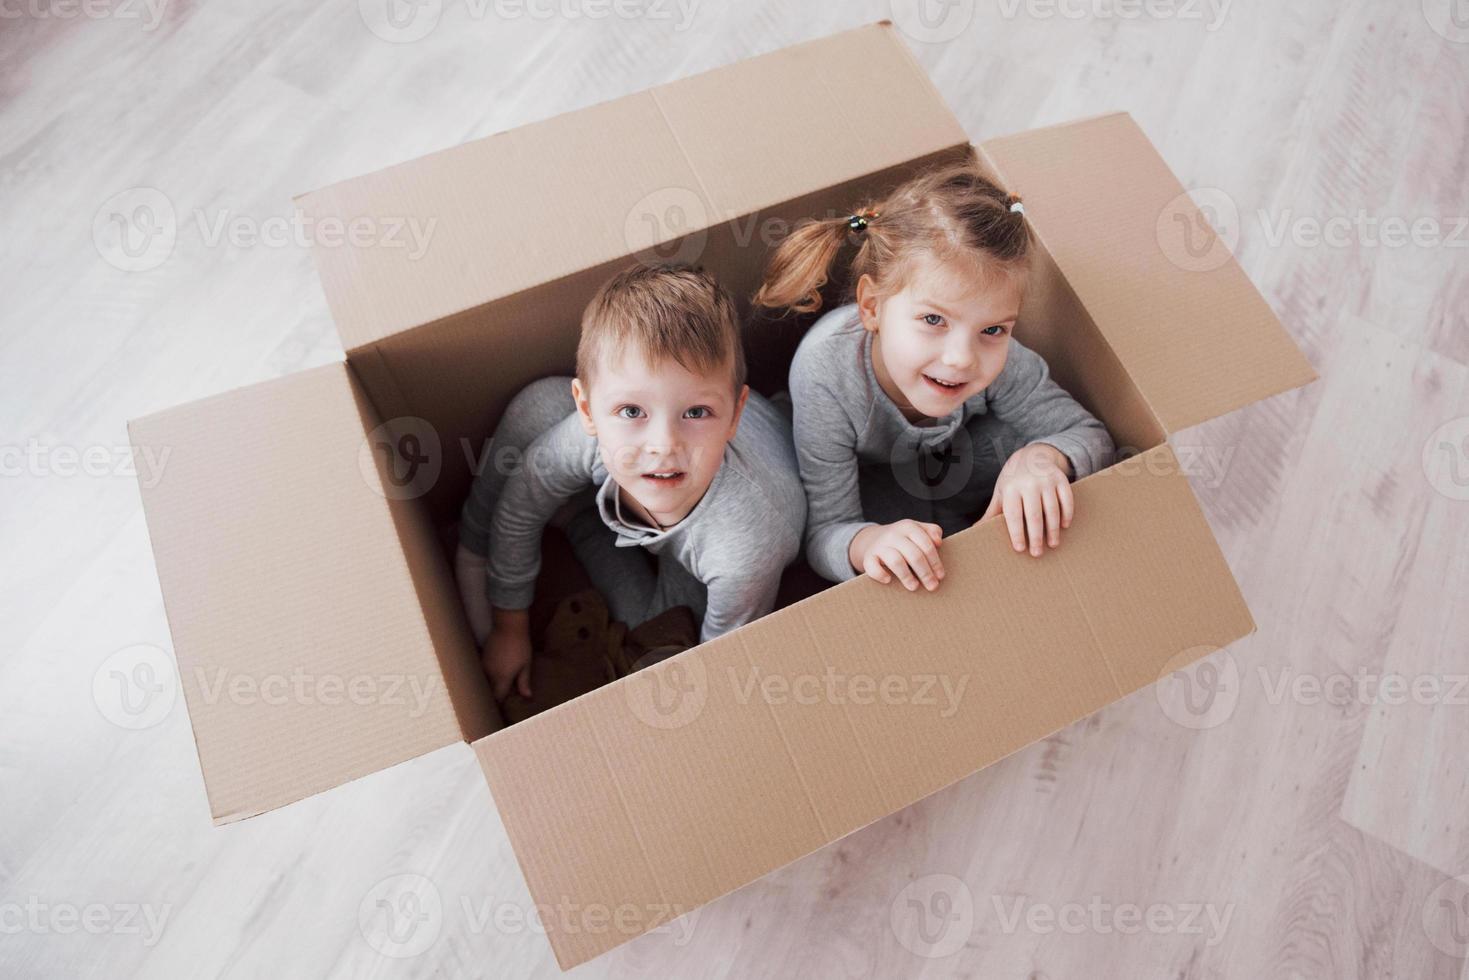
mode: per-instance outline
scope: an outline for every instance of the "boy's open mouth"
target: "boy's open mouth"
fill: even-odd
[[[686,476],[685,471],[677,470],[667,470],[642,474],[641,478],[654,484],[665,487],[681,485]]]

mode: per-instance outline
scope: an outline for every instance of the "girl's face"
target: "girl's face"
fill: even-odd
[[[656,366],[649,365],[639,351],[626,351],[619,360],[599,365],[596,380],[590,391],[579,379],[573,380],[573,391],[584,429],[597,439],[603,463],[622,491],[664,527],[679,521],[691,511],[707,491],[722,462],[727,442],[734,436],[749,390],[746,384],[735,397],[730,381],[733,366],[727,364],[709,375],[692,371],[671,360]]]
[[[873,342],[874,372],[886,393],[910,421],[946,416],[994,381],[1006,363],[1010,337],[1023,299],[1023,276],[997,274],[984,278],[973,265],[916,259],[902,290],[881,296],[869,276],[863,275],[857,285],[857,305],[865,328],[876,332]]]

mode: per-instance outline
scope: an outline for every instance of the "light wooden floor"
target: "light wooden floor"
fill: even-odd
[[[1045,16],[1050,6],[958,2],[948,16],[972,18],[951,41],[912,45],[975,139],[1120,108],[1131,111],[1187,185],[1237,207],[1240,260],[1323,375],[1319,383],[1176,437],[1202,464],[1192,481],[1260,626],[1257,634],[1209,660],[1219,702],[1207,728],[1188,728],[1148,690],[704,909],[672,932],[649,935],[575,972],[583,976],[1162,978],[1469,977],[1469,826],[1469,475],[1469,30],[1456,32],[1446,2],[1269,2],[1181,5],[1175,17]],[[889,3],[697,3],[687,24],[670,0],[665,18],[497,17],[494,6],[453,2],[422,41],[393,45],[369,33],[356,3],[225,2],[111,6],[112,16],[63,18],[30,0],[0,22],[0,522],[5,639],[0,647],[0,974],[6,977],[551,976],[558,972],[541,935],[488,919],[502,905],[525,914],[530,902],[472,754],[460,745],[260,819],[212,829],[183,702],[150,727],[130,731],[107,720],[92,681],[108,657],[139,644],[170,644],[134,479],[119,466],[127,418],[341,356],[306,249],[214,246],[185,218],[173,254],[155,270],[128,273],[107,264],[92,243],[94,217],[113,194],[142,185],[162,190],[180,215],[288,216],[291,195],[452,144],[894,13]],[[443,900],[436,942],[412,959],[381,956],[358,929],[376,883],[404,872],[428,876]],[[1455,243],[1385,246],[1367,229],[1338,244],[1313,244],[1299,224],[1358,215],[1434,221]],[[1421,704],[1341,688],[1360,674],[1419,684]],[[61,453],[92,448],[92,474],[74,474]]]

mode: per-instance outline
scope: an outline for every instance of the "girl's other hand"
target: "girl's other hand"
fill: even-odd
[[[920,584],[929,591],[936,591],[945,574],[938,550],[943,534],[939,525],[907,519],[890,524],[865,527],[855,536],[849,549],[849,555],[853,568],[884,584],[891,582],[895,575],[908,591],[916,591]]]
[[[980,520],[1003,512],[1014,551],[1022,552],[1029,548],[1031,556],[1040,557],[1046,545],[1053,549],[1059,546],[1061,529],[1070,526],[1074,513],[1074,499],[1068,476],[1070,464],[1064,454],[1050,445],[1038,443],[1022,447],[1007,460],[999,475],[991,501]]]

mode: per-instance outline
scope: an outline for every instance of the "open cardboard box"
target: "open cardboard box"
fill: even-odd
[[[476,751],[535,902],[588,910],[581,929],[545,920],[558,963],[576,965],[942,788],[1255,629],[1167,438],[1173,432],[1314,379],[1315,374],[1131,117],[1121,112],[971,144],[900,38],[886,21],[492,136],[302,196],[310,218],[436,221],[427,254],[371,246],[316,247],[318,265],[346,359],[130,421],[134,446],[172,450],[166,473],[142,495],[212,815],[217,824],[250,817],[460,740]],[[945,540],[946,584],[932,595],[858,578],[788,606],[736,631],[506,729],[489,694],[451,573],[452,526],[471,479],[471,467],[512,393],[541,375],[571,372],[580,312],[597,285],[636,254],[703,263],[745,303],[784,221],[846,210],[929,164],[965,153],[1023,198],[1040,247],[1016,336],[1046,357],[1056,378],[1137,455],[1076,483],[1078,520],[1041,561],[1013,553],[998,517]]]

